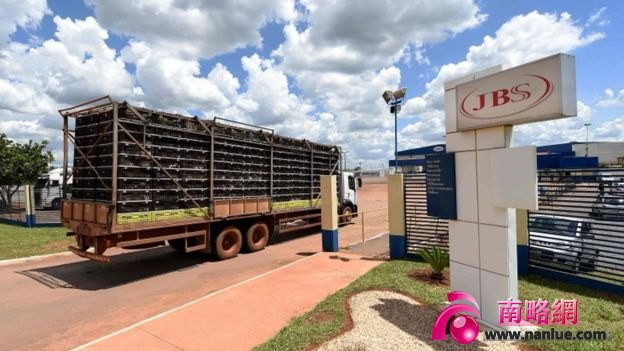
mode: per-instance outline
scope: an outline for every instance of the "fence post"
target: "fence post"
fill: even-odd
[[[24,185],[24,195],[25,201],[26,223],[27,227],[34,227],[36,223],[36,218],[34,210],[32,191],[32,185]]]
[[[366,242],[365,241],[365,216],[364,212],[361,213],[362,223],[362,231],[361,229],[362,237],[362,243]]]
[[[516,216],[517,254],[518,274],[527,274],[529,271],[529,267],[528,228],[528,211],[523,209],[516,209]]]
[[[389,231],[389,237],[390,259],[401,258],[406,257],[405,217],[403,174],[395,174],[391,175],[388,175],[388,209]]]
[[[335,252],[339,251],[338,236],[338,215],[337,211],[338,207],[336,193],[337,195],[336,179],[336,175],[321,175],[321,213],[322,235],[322,249],[326,252]]]

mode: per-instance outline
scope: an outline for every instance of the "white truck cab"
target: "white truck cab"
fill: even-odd
[[[63,177],[62,168],[54,169],[40,177],[35,185],[35,206],[39,209],[49,209],[56,210],[60,209],[60,201],[62,197]],[[67,180],[68,193],[71,193],[72,177],[70,169],[69,172],[69,176]]]
[[[354,174],[349,172],[339,172],[340,188],[340,199],[339,208],[340,222],[350,222],[353,216],[357,216],[358,208],[358,182]]]

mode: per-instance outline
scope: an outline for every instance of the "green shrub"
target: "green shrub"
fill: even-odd
[[[437,246],[431,246],[433,247],[418,250],[418,255],[420,255],[425,262],[431,266],[432,270],[431,278],[437,280],[442,280],[443,276],[442,272],[445,268],[449,267],[449,255],[447,251],[442,249]]]

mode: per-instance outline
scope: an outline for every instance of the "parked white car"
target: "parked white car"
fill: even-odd
[[[590,221],[579,218],[558,216],[550,215],[532,214],[530,218],[529,228],[530,232],[530,246],[534,253],[538,254],[541,261],[550,261],[569,265],[572,269],[582,271],[590,271],[594,269],[600,251],[591,245],[591,241],[594,237],[592,233],[592,225]]]

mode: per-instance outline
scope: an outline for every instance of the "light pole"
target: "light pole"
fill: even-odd
[[[397,129],[397,125],[398,113],[401,108],[401,104],[405,96],[406,88],[402,88],[394,92],[388,90],[383,93],[382,96],[385,101],[390,107],[390,113],[394,113],[394,123],[395,121],[394,130],[394,136],[395,148],[394,152],[395,158],[395,173],[398,173],[398,150]]]
[[[586,135],[585,152],[585,156],[587,159],[588,155],[588,148],[589,132],[589,128],[591,125],[591,123],[585,123],[584,125],[586,128]]]

